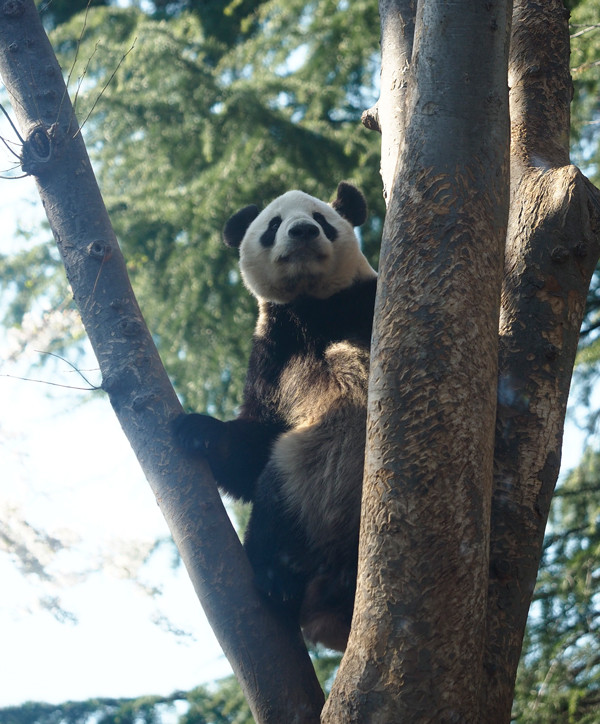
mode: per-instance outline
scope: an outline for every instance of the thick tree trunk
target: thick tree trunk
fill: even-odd
[[[245,692],[257,722],[318,722],[323,696],[299,631],[289,631],[264,605],[254,586],[251,568],[225,512],[216,487],[207,470],[174,450],[169,422],[182,411],[134,298],[119,248],[99,192],[54,53],[43,30],[33,0],[0,0],[0,72],[11,98],[24,137],[23,168],[34,177],[67,272],[75,300],[100,365],[104,388],[137,456],[166,519],[209,620]]]
[[[506,87],[510,2],[451,4],[436,0],[420,4],[405,103],[406,129],[384,230],[370,376],[368,431],[357,600],[350,642],[322,719],[326,722],[480,722],[479,704],[488,578],[488,548],[496,399],[498,320],[508,205],[508,95]],[[382,132],[387,121],[398,123],[379,115]]]
[[[568,15],[561,0],[547,0],[543,3],[527,1],[515,2],[509,73],[511,126],[511,181],[512,193],[500,322],[499,397],[496,433],[495,486],[492,509],[490,578],[485,675],[482,696],[489,724],[509,723],[515,678],[550,505],[559,470],[566,403],[589,284],[599,253],[600,204],[598,192],[569,161],[569,107],[571,99]]]

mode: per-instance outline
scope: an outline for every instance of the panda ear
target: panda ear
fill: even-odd
[[[359,226],[363,224],[367,217],[367,206],[365,198],[361,191],[351,184],[343,181],[338,185],[336,198],[331,205],[334,210],[354,226]]]
[[[259,213],[259,208],[255,205],[249,205],[236,212],[226,223],[223,230],[223,237],[224,243],[228,246],[238,248],[249,226]]]

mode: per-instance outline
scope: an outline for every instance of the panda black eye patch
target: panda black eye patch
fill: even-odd
[[[336,229],[327,221],[323,214],[316,212],[313,215],[314,220],[322,227],[323,231],[328,239],[333,242],[337,237],[338,234]]]
[[[274,216],[270,221],[266,229],[261,236],[259,240],[262,246],[266,247],[270,247],[274,244],[277,231],[281,224],[282,220],[280,216]]]

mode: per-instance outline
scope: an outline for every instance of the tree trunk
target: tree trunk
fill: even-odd
[[[381,23],[381,88],[386,90],[381,94],[376,106],[363,114],[363,122],[367,127],[382,133],[381,152],[381,172],[384,196],[388,204],[399,153],[406,126],[406,95],[415,29],[416,0],[380,0],[379,7]]]
[[[450,4],[439,0],[419,4],[411,65],[406,92],[406,128],[384,230],[371,362],[368,431],[357,600],[349,645],[322,718],[323,722],[480,722],[479,704],[488,578],[488,548],[496,399],[498,318],[508,206],[508,95],[506,86],[510,2]],[[382,133],[386,123],[398,123],[380,115]]]
[[[207,616],[243,688],[257,722],[279,724],[283,722],[317,723],[324,698],[299,631],[291,631],[266,608],[254,585],[252,570],[227,516],[208,469],[175,451],[169,422],[182,411],[142,317],[128,280],[125,265],[98,189],[56,58],[43,30],[33,0],[0,0],[0,73],[10,95],[25,141],[22,153],[22,168],[34,176],[83,321],[99,363],[103,378],[102,385],[137,456],[166,519]]]

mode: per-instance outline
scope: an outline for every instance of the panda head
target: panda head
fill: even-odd
[[[362,253],[353,228],[365,222],[367,211],[366,202],[361,192],[350,184],[343,182],[338,186],[336,199],[330,205],[301,191],[290,191],[275,199],[261,213],[255,205],[245,207],[232,216],[225,225],[223,235],[226,245],[239,248],[241,274],[248,289],[260,300],[286,304],[303,295],[325,299],[363,279],[374,278],[376,274]]]

